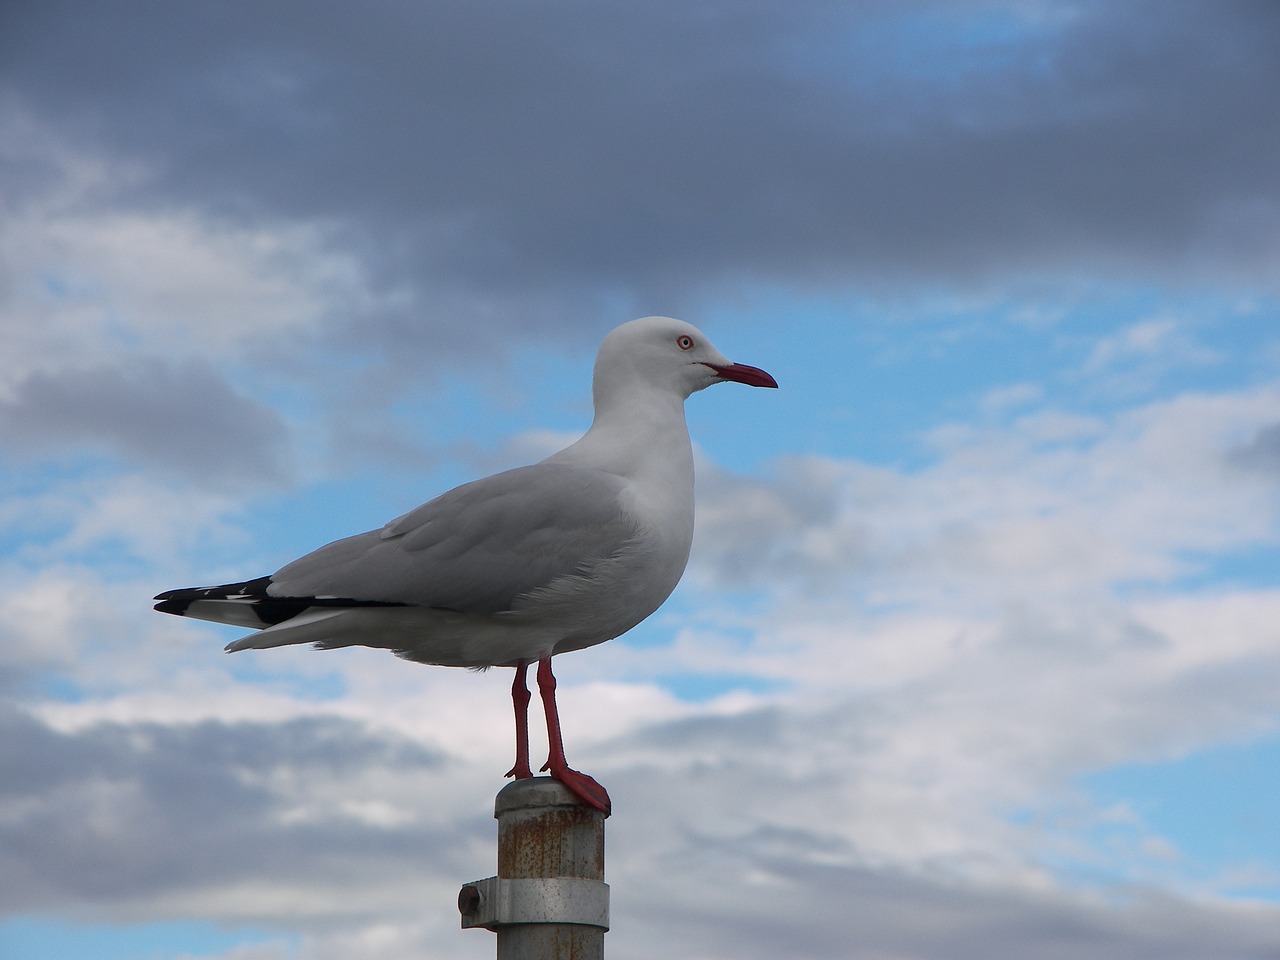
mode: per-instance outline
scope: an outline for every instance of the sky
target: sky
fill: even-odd
[[[330,540],[376,527],[459,482],[548,456],[590,424],[590,368],[599,339],[619,322],[656,313],[695,322],[729,358],[770,370],[781,390],[718,386],[687,402],[698,467],[696,541],[684,581],[664,608],[627,636],[556,660],[568,760],[609,787],[610,957],[1133,960],[1262,960],[1280,949],[1280,177],[1280,7],[1266,0],[787,2],[196,4],[11,0],[0,9],[0,915],[2,960],[385,960],[492,956],[491,934],[458,928],[456,889],[495,870],[494,796],[511,761],[510,672],[421,667],[371,649],[221,652],[236,630],[152,613],[157,591],[257,577]]]

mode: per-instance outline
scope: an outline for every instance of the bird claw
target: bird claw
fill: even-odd
[[[518,762],[509,771],[504,774],[504,778],[524,779],[533,777],[531,769],[527,762],[522,764]]]
[[[553,765],[549,762],[540,769],[544,772],[549,772],[552,778],[560,782],[585,804],[603,812],[607,818],[611,812],[611,800],[605,788],[590,776],[565,766]]]

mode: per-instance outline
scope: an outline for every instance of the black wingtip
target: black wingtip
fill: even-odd
[[[153,600],[158,601],[152,608],[157,611],[181,616],[186,615],[192,603],[198,600],[224,600],[233,596],[248,598],[267,598],[266,591],[271,582],[270,576],[264,576],[252,580],[209,587],[192,587],[167,590],[155,596]]]
[[[188,615],[193,604],[206,601],[231,601],[248,606],[262,626],[270,626],[286,621],[313,607],[364,607],[405,606],[401,601],[369,600],[340,597],[272,597],[267,591],[273,581],[269,575],[251,580],[211,587],[180,588],[163,592],[153,598],[156,602],[153,609],[159,612],[182,616]],[[219,616],[207,615],[201,606],[194,617],[224,622],[241,622],[233,618],[228,621]]]

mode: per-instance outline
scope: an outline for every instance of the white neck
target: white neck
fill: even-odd
[[[693,472],[692,450],[685,419],[683,399],[672,393],[657,391],[636,383],[632,389],[613,390],[606,396],[597,396],[597,407],[592,426],[580,440],[548,459],[553,462],[561,460],[594,467],[642,483],[653,483],[678,489],[681,484],[691,487]]]

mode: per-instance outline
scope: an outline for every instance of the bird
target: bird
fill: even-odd
[[[309,643],[322,650],[358,645],[389,650],[410,662],[471,668],[512,667],[517,757],[506,777],[533,777],[529,758],[527,669],[534,663],[548,734],[548,760],[541,768],[583,802],[609,816],[612,800],[596,779],[567,766],[556,700],[551,658],[620,637],[656,611],[676,588],[689,558],[694,526],[694,463],[683,403],[694,393],[722,381],[776,389],[774,376],[757,367],[730,361],[694,325],[669,317],[645,317],[616,326],[601,341],[592,375],[593,421],[581,439],[540,461],[460,485],[376,529],[329,543],[265,576],[223,585],[168,590],[154,597],[156,611],[232,625],[254,631],[226,645],[227,652]]]

